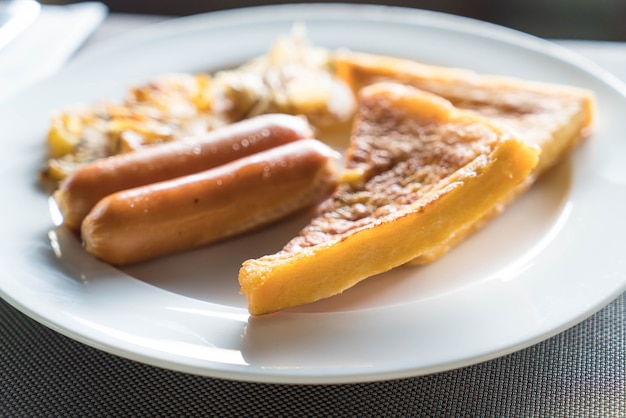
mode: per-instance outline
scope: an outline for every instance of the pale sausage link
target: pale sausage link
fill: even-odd
[[[337,175],[334,161],[339,154],[318,140],[304,139],[255,154],[203,172],[115,193],[104,198],[91,211],[82,224],[82,238],[87,251],[102,260],[115,265],[124,265],[194,248],[226,238],[275,221],[289,214],[319,202],[330,194],[336,185]]]
[[[312,129],[306,120],[299,117],[282,114],[271,114],[253,118],[232,124],[208,133],[203,136],[150,146],[137,151],[101,159],[78,169],[61,183],[54,197],[64,218],[64,224],[71,229],[78,231],[84,218],[99,200],[112,193],[209,169],[243,157],[300,139],[313,137]]]

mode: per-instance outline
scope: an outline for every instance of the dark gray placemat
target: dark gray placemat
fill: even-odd
[[[160,369],[117,357],[83,345],[42,326],[0,300],[0,417],[131,416],[135,417],[176,416],[355,416],[552,416],[596,416],[609,417],[626,416],[626,293],[600,312],[573,328],[537,345],[492,361],[448,372],[414,378],[362,384],[319,386],[310,385],[300,386],[245,383],[201,377]]]

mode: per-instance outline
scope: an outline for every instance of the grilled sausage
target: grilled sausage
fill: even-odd
[[[194,248],[220,240],[269,223],[320,201],[331,193],[336,184],[337,177],[335,163],[338,153],[319,141],[312,139],[304,139],[255,154],[206,171],[115,193],[102,199],[83,221],[81,233],[85,249],[102,260],[115,265],[124,265]]]
[[[301,118],[284,114],[270,114],[256,117],[222,127],[203,136],[150,146],[137,151],[101,159],[78,169],[61,183],[54,197],[64,218],[64,224],[72,230],[78,231],[85,216],[100,199],[112,193],[209,169],[243,157],[300,139],[313,137],[313,132],[308,122]]]

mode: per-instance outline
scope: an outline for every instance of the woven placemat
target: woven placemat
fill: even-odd
[[[626,293],[602,310],[577,326],[534,346],[500,358],[473,366],[433,375],[382,382],[342,385],[284,385],[245,383],[194,376],[157,368],[114,356],[74,341],[35,322],[0,299],[0,417],[53,417],[124,416],[143,417],[252,416],[256,417],[335,416],[462,416],[466,417],[503,416],[592,416],[613,417],[626,416]]]

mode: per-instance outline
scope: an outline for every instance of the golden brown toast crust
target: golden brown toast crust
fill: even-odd
[[[360,95],[359,113],[355,122],[351,145],[347,155],[347,172],[345,180],[330,200],[324,203],[318,216],[279,253],[244,262],[238,279],[248,300],[249,311],[253,314],[262,314],[310,302],[337,294],[366,278],[406,263],[445,241],[458,230],[477,221],[526,178],[537,162],[537,149],[515,139],[508,133],[475,114],[457,109],[444,99],[408,86],[395,83],[381,83],[364,88]]]

